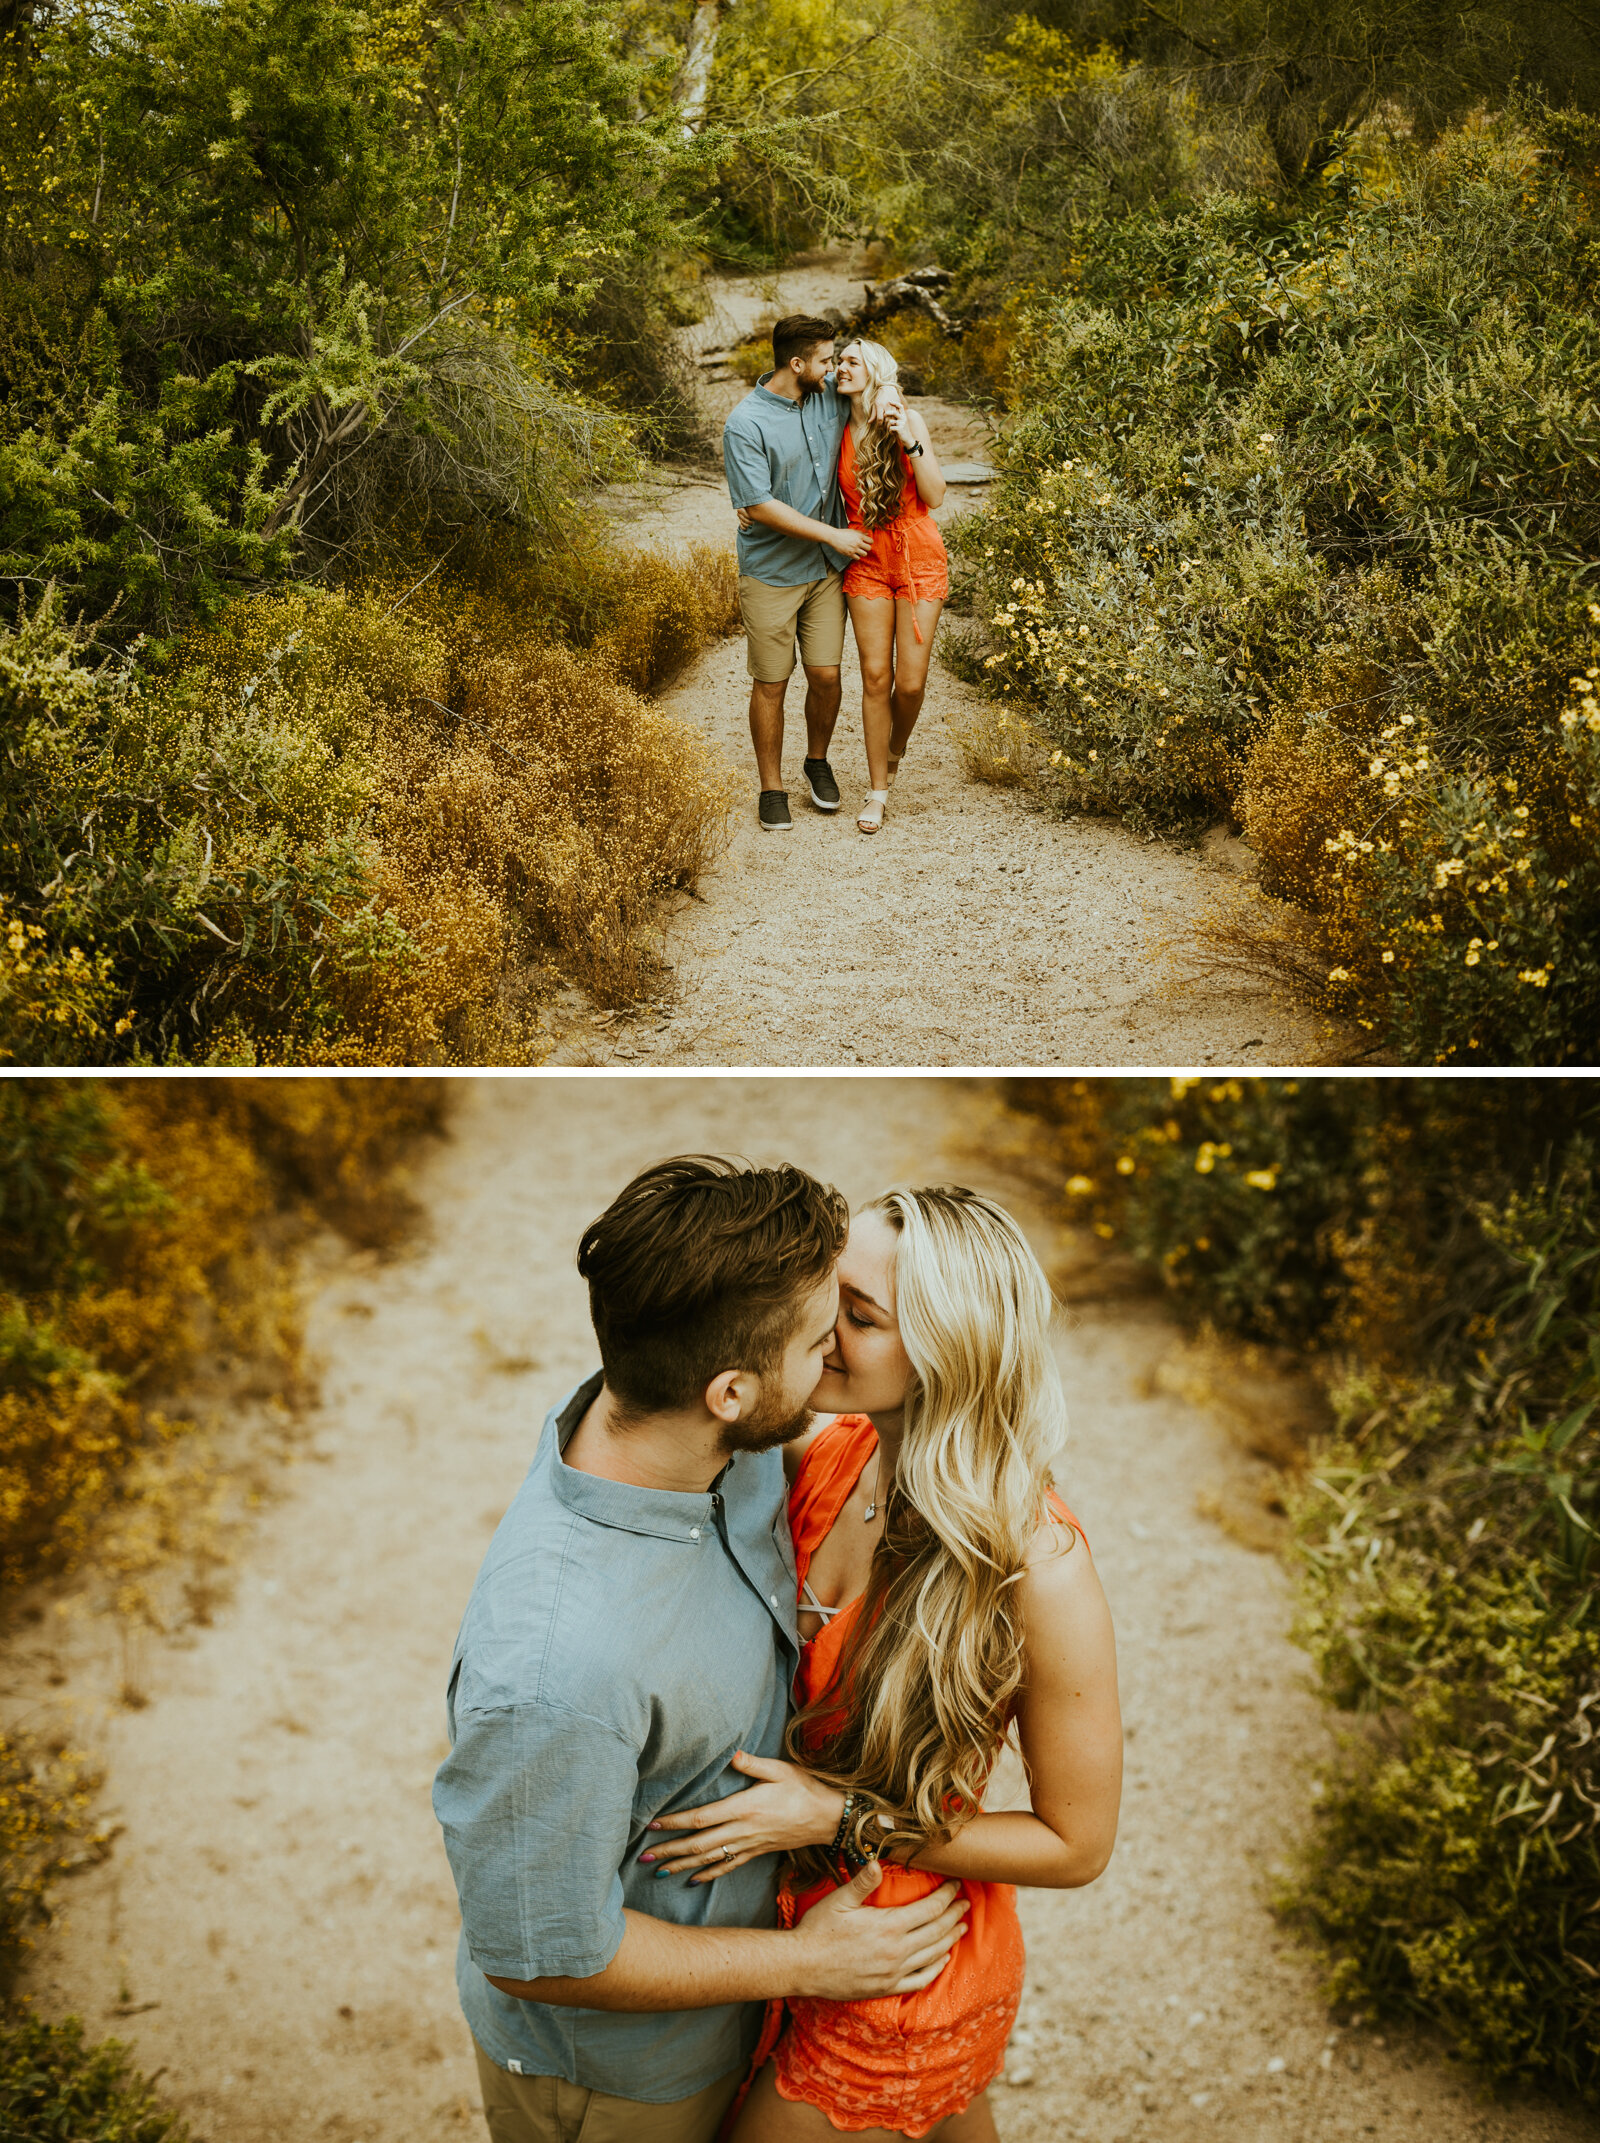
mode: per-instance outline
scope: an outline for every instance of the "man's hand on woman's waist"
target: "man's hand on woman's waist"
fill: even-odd
[[[775,500],[766,500],[742,510],[745,516],[782,534],[825,544],[852,560],[864,557],[872,549],[872,538],[866,531],[831,527]]]
[[[619,2012],[665,2012],[795,1996],[841,2001],[873,1999],[916,1991],[937,1977],[964,1928],[969,1905],[955,1881],[908,1905],[879,1909],[868,1904],[883,1870],[871,1862],[850,1881],[812,1907],[793,1930],[686,1928],[627,1909],[623,1942],[605,1970],[591,1977],[517,1980],[487,1975],[498,1990],[531,2003]]]

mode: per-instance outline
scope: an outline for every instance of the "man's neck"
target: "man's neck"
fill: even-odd
[[[575,1470],[621,1483],[667,1492],[704,1493],[727,1464],[720,1423],[705,1409],[627,1417],[621,1414],[614,1396],[604,1384],[562,1450],[562,1462]]]
[[[804,391],[797,376],[790,368],[772,373],[765,384],[767,391],[781,398],[797,402],[804,401]]]

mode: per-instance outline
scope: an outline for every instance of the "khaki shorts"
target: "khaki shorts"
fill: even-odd
[[[784,682],[793,672],[797,638],[801,662],[809,668],[837,668],[842,660],[846,620],[841,573],[830,571],[825,579],[792,586],[772,585],[748,576],[739,576],[740,608],[747,636],[749,675],[761,682]]]
[[[657,2104],[631,2100],[591,2090],[561,2078],[513,2074],[499,2067],[474,2043],[485,2116],[492,2143],[711,2143],[744,2075],[738,2069],[686,2100]]]

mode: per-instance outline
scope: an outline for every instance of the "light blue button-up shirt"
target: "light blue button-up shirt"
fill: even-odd
[[[560,1452],[602,1385],[595,1374],[547,1416],[534,1464],[498,1528],[479,1573],[456,1645],[447,1700],[451,1748],[433,1788],[463,1914],[456,1983],[472,2035],[498,2065],[656,2104],[687,2098],[749,2060],[762,2016],[758,2003],[664,2014],[623,2014],[529,2003],[495,1989],[486,1978],[588,1977],[606,1968],[623,1940],[625,1907],[685,1926],[772,1926],[778,1861],[767,1855],[706,1886],[675,1876],[659,1881],[639,1860],[652,1818],[740,1791],[748,1782],[729,1767],[735,1749],[780,1755],[799,1643],[781,1452],[737,1455],[707,1494],[669,1493],[618,1483],[566,1467]]]
[[[824,385],[797,403],[768,391],[769,374],[731,411],[723,433],[724,465],[729,494],[736,509],[775,500],[831,527],[848,525],[838,483],[839,453],[850,410],[829,376]],[[738,571],[770,585],[793,586],[824,579],[830,571],[843,571],[849,560],[828,546],[757,524],[738,535]]]

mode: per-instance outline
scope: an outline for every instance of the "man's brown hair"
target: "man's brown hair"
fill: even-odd
[[[835,340],[838,331],[831,322],[819,317],[797,314],[780,319],[773,328],[772,341],[775,369],[783,370],[796,356],[805,360],[820,343]]]
[[[638,1174],[582,1236],[576,1263],[589,1288],[591,1314],[609,1390],[627,1412],[652,1413],[692,1406],[715,1376],[730,1368],[761,1374],[775,1366],[793,1334],[802,1299],[826,1280],[844,1247],[849,1211],[839,1193],[793,1165],[764,1168],[720,1157],[689,1155],[666,1160]]]

